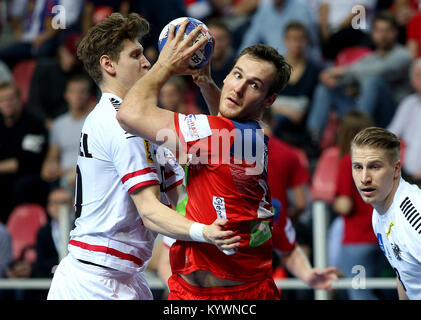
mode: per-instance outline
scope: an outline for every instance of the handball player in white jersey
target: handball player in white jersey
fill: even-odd
[[[392,133],[382,128],[370,127],[359,132],[354,138],[351,145],[352,171],[355,184],[363,200],[374,207],[372,221],[374,232],[377,237],[380,247],[397,275],[397,284],[399,299],[421,299],[421,190],[415,185],[410,184],[401,177],[400,140]]]
[[[91,76],[101,89],[102,98],[87,118],[82,129],[77,167],[77,181],[75,195],[76,216],[75,227],[70,234],[69,253],[60,263],[55,272],[47,299],[153,299],[143,272],[150,260],[157,231],[173,238],[213,243],[221,250],[235,249],[239,243],[239,237],[232,236],[232,231],[222,230],[226,220],[218,219],[211,225],[194,223],[161,203],[161,191],[168,191],[176,205],[177,186],[181,184],[185,172],[175,161],[170,161],[164,166],[158,165],[155,158],[155,146],[140,138],[125,132],[117,122],[116,113],[127,92],[134,83],[148,71],[150,64],[144,55],[140,40],[149,30],[148,22],[135,13],[124,17],[118,13],[114,13],[90,29],[78,47],[78,56]]]

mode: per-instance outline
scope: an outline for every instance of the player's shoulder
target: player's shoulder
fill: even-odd
[[[411,184],[402,179],[401,178],[399,189],[399,195],[397,199],[397,206],[398,204],[397,212],[394,213],[396,218],[400,217],[399,218],[402,222],[402,226],[405,228],[408,235],[411,234],[419,236],[419,241],[421,241],[421,189],[418,188],[418,186]]]
[[[104,93],[100,99],[97,104],[87,117],[84,124],[84,130],[88,130],[97,132],[101,135],[112,136],[124,134],[125,132],[119,124],[117,120],[116,116],[118,109],[121,104],[122,100],[116,96],[108,93]]]

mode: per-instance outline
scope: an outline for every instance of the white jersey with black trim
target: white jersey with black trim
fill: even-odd
[[[378,240],[381,249],[399,278],[406,293],[409,299],[421,300],[421,190],[415,185],[410,184],[401,178],[392,204],[385,214],[381,215],[374,209],[372,219],[373,228]]]
[[[156,233],[145,227],[129,194],[140,188],[160,183],[160,168],[156,165],[155,158],[156,146],[140,138],[124,131],[120,126],[116,118],[116,113],[121,102],[121,98],[109,93],[104,93],[99,102],[86,119],[81,133],[80,150],[77,165],[77,176],[75,196],[76,216],[75,229],[70,232],[69,252],[73,257],[129,273],[139,272],[145,269],[151,256]]]

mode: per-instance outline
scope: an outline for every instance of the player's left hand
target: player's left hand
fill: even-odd
[[[208,243],[214,244],[216,246],[222,251],[227,250],[237,250],[240,244],[241,237],[235,235],[233,231],[224,229],[224,225],[228,222],[228,220],[222,219],[217,219],[210,225],[206,225],[203,229],[203,234]]]
[[[331,281],[334,280],[338,280],[337,274],[336,274],[338,270],[337,269],[336,267],[328,267],[327,269],[321,270],[317,268],[313,268],[311,271],[310,277],[307,281],[308,285],[312,287],[314,289],[324,289],[324,290],[328,289],[328,290],[332,289]]]

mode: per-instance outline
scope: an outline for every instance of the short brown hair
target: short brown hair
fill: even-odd
[[[272,47],[268,45],[261,44],[257,44],[246,48],[242,50],[238,57],[236,61],[241,57],[247,54],[259,59],[272,63],[275,67],[277,71],[275,79],[272,83],[269,89],[267,96],[269,96],[275,93],[277,94],[281,92],[287,84],[291,75],[292,67],[278,51]]]
[[[389,131],[383,128],[375,127],[369,127],[356,134],[352,142],[351,147],[368,147],[383,150],[389,155],[389,160],[396,161],[400,159],[400,141],[396,135]]]
[[[7,89],[5,88],[10,88],[14,89],[14,90],[16,97],[20,99],[21,97],[21,93],[19,89],[16,85],[16,84],[12,82],[7,82],[1,82],[0,85],[0,90]]]
[[[373,27],[377,21],[384,21],[390,24],[393,28],[397,30],[399,27],[397,22],[395,18],[390,12],[386,10],[382,10],[377,13],[376,14],[373,19],[372,22]]]
[[[306,38],[308,38],[308,34],[309,32],[307,27],[302,23],[298,21],[291,21],[291,22],[287,24],[284,30],[284,36],[291,30],[297,30],[302,32]]]
[[[122,42],[127,39],[132,40],[143,37],[149,32],[149,22],[135,13],[130,13],[126,17],[119,13],[112,13],[111,15],[89,29],[87,33],[81,41],[77,50],[77,56],[83,63],[86,70],[95,82],[98,84],[102,81],[102,75],[99,60],[102,55],[108,55],[113,61],[118,61],[120,53],[122,49]]]

